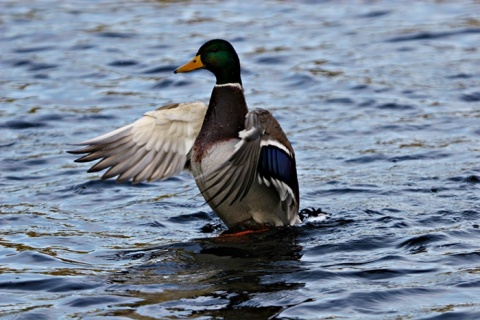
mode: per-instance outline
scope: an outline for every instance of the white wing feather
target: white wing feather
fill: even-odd
[[[117,181],[123,181],[131,179],[136,183],[146,180],[151,181],[164,179],[180,173],[184,168],[187,161],[187,155],[192,147],[201,128],[206,111],[207,106],[200,102],[167,105],[156,110],[147,112],[139,119],[133,123],[98,137],[78,144],[88,147],[69,152],[75,154],[88,154],[76,160],[78,162],[85,162],[102,159],[88,171],[95,172],[109,168],[102,178],[105,179],[118,176]]]

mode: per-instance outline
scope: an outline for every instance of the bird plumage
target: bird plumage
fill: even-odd
[[[108,169],[102,178],[107,179],[117,176],[118,181],[131,180],[135,183],[165,179],[186,170],[191,172],[200,191],[208,204],[230,229],[239,230],[291,225],[298,223],[299,191],[294,150],[277,121],[269,111],[256,109],[249,112],[245,99],[240,74],[240,62],[234,49],[228,41],[216,39],[205,43],[190,62],[176,69],[175,73],[188,72],[203,68],[212,72],[217,78],[208,106],[200,102],[172,104],[146,113],[134,123],[80,144],[86,147],[70,152],[76,154],[88,154],[75,161],[86,162],[101,159],[88,172],[94,172]]]

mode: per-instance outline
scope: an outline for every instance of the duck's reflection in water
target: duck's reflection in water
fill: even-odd
[[[107,290],[111,293],[138,298],[136,303],[120,306],[113,306],[110,315],[126,315],[126,313],[154,317],[180,317],[199,316],[246,319],[250,316],[257,318],[270,318],[285,308],[300,303],[294,291],[303,287],[303,283],[294,282],[292,275],[302,269],[300,260],[302,247],[297,244],[297,228],[286,228],[236,237],[221,237],[198,239],[189,242],[173,244],[140,251],[131,251],[119,253],[116,258],[124,260],[144,260],[142,264],[131,267],[122,272],[111,276],[110,281],[114,284]]]

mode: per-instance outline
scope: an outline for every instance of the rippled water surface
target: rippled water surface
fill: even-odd
[[[480,1],[109,1],[0,1],[0,316],[18,319],[164,319],[168,318],[241,319],[480,319]],[[86,174],[89,164],[74,164],[70,144],[91,138],[131,122],[150,110],[171,102],[208,100],[214,79],[208,72],[174,75],[173,70],[190,59],[205,40],[219,37],[231,40],[241,57],[246,97],[250,106],[270,109],[279,120],[296,149],[301,193],[301,208],[320,208],[330,216],[324,221],[311,218],[296,227],[235,240],[218,236],[224,228],[196,191],[193,180],[186,174],[162,182],[134,185],[99,180],[100,174]]]

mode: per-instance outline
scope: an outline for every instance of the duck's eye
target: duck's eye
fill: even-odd
[[[211,51],[214,53],[218,52],[218,48],[216,47],[214,47],[214,49],[213,47]]]

